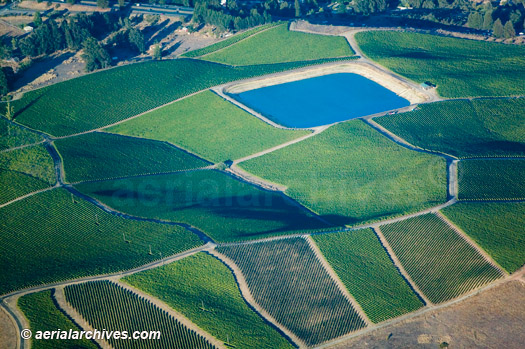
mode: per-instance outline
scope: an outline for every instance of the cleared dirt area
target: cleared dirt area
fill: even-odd
[[[81,53],[74,53],[66,51],[61,51],[39,60],[26,70],[21,75],[13,84],[13,91],[20,92],[30,90],[66,80],[85,74],[85,64],[81,57]]]
[[[437,348],[444,342],[448,343],[449,348],[522,348],[525,341],[525,333],[522,328],[525,321],[525,283],[518,281],[511,281],[495,288],[488,290],[465,301],[443,309],[430,312],[395,325],[377,330],[369,334],[346,341],[333,346],[333,348]]]
[[[304,20],[298,20],[290,24],[290,30],[307,32],[312,33],[330,35],[339,35],[344,33],[352,29],[352,26],[329,25],[312,24]]]
[[[52,3],[51,6],[48,6],[47,2],[41,2],[39,3],[35,1],[29,1],[25,0],[27,1],[23,1],[17,5],[20,9],[21,8],[36,10],[43,11],[51,9],[55,9],[62,10],[66,9],[70,11],[79,12],[108,12],[112,9],[108,8],[104,9],[98,7],[86,6],[79,4],[72,4],[64,3],[60,4],[56,3]]]
[[[24,34],[26,33],[17,25],[11,22],[5,18],[1,18],[0,21],[0,36],[5,37],[17,37]],[[20,21],[21,24],[29,23],[31,21],[29,20],[27,21]]]
[[[235,94],[258,88],[270,86],[299,80],[337,73],[351,73],[358,74],[375,82],[392,91],[401,97],[405,98],[412,104],[428,101],[432,98],[422,90],[418,90],[398,79],[394,76],[382,71],[370,64],[358,62],[346,62],[348,63],[337,64],[298,70],[290,73],[279,74],[279,75],[232,85],[225,88],[225,92]]]
[[[17,344],[17,338],[18,336],[16,326],[11,318],[6,312],[4,308],[0,307],[0,349],[9,349],[16,348]]]

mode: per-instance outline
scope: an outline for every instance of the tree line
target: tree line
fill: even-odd
[[[77,51],[83,49],[82,57],[86,63],[86,70],[91,71],[111,66],[110,47],[126,47],[138,53],[146,52],[145,40],[142,32],[132,26],[129,17],[124,17],[120,11],[112,11],[103,13],[83,14],[81,13],[61,19],[51,17],[46,21],[42,21],[39,11],[34,14],[33,22],[34,30],[18,40],[13,39],[10,46],[4,42],[0,42],[0,58],[5,59],[16,57],[20,59],[45,56],[63,50]],[[9,90],[10,85],[16,77],[11,67],[3,67],[0,71],[0,95],[5,95]]]

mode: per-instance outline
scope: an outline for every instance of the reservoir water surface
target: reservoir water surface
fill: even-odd
[[[278,124],[292,128],[306,128],[324,125],[403,107],[410,105],[409,101],[399,96],[377,83],[357,74],[349,73],[337,73],[260,88],[233,95],[236,99]]]

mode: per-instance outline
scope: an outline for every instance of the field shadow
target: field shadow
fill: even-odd
[[[17,110],[16,110],[14,115],[13,120],[15,119],[24,112],[28,109],[30,109],[33,105],[37,103],[37,101],[43,97],[44,95],[44,93],[37,95],[35,98],[31,99],[31,101],[27,103],[21,108]]]
[[[155,43],[155,42],[159,42],[166,38],[166,37],[172,33],[181,26],[182,22],[175,22],[163,28],[154,35],[152,35],[148,40],[148,44],[146,45],[151,45]]]
[[[278,194],[263,192],[254,194],[226,195],[208,198],[185,197],[188,193],[183,190],[171,189],[167,190],[163,189],[147,191],[141,191],[133,189],[113,189],[93,191],[93,195],[102,198],[108,205],[120,210],[131,208],[135,211],[141,210],[141,206],[147,211],[158,208],[158,212],[173,213],[182,218],[188,211],[188,217],[198,215],[215,216],[227,219],[243,221],[247,220],[255,223],[250,232],[243,231],[241,235],[233,231],[234,234],[246,237],[273,234],[289,231],[316,230],[328,228],[332,226],[309,214],[294,203],[290,202]],[[331,217],[339,221],[344,218],[333,215]],[[269,229],[265,227],[270,223],[273,227]]]
[[[38,60],[37,64],[34,64],[25,71],[13,82],[12,89],[16,90],[22,87],[31,83],[48,71],[55,68],[70,58],[75,54],[71,52],[67,52],[62,54],[55,56]]]

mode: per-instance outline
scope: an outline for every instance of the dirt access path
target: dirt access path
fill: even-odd
[[[325,346],[328,347],[342,349],[393,348],[416,348],[429,349],[438,348],[440,344],[444,342],[448,343],[450,348],[522,348],[525,341],[525,332],[522,327],[525,322],[525,284],[517,281],[511,281],[499,285],[462,301],[438,309],[434,309],[402,321],[370,331],[359,336]]]
[[[488,253],[479,246],[477,244],[474,240],[461,229],[451,221],[440,211],[435,214],[452,229],[465,241],[473,248],[490,264],[499,271],[502,276],[507,276],[510,274],[506,270],[499,265]]]
[[[95,329],[80,315],[81,314],[67,302],[64,292],[64,286],[60,286],[56,288],[55,287],[53,296],[60,309],[68,315],[75,323],[78,326],[85,331],[90,331],[94,332]],[[100,339],[92,339],[102,348],[113,348],[106,340]]]
[[[184,315],[178,312],[168,305],[159,299],[148,294],[138,289],[123,281],[122,282],[122,278],[114,277],[109,280],[113,282],[117,285],[122,287],[127,290],[128,290],[142,298],[151,303],[158,308],[164,311],[189,329],[195,332],[199,335],[203,337],[209,342],[216,347],[222,349],[226,348],[223,342],[219,340],[210,334],[199,327]]]
[[[341,292],[346,299],[351,303],[354,309],[364,321],[368,327],[373,324],[364,311],[360,305],[347,289],[341,280],[328,262],[311,236],[306,236],[305,239],[318,260],[321,264],[324,269],[328,274],[332,280],[336,283],[337,287]]]
[[[397,257],[392,248],[382,233],[379,227],[374,227],[373,230],[376,235],[387,252],[392,261],[402,276],[409,285],[416,295],[424,302],[426,306],[433,305],[433,304],[419,288],[415,282],[414,282]]]
[[[306,347],[306,344],[294,334],[284,326],[282,325],[257,303],[253,297],[242,272],[234,262],[226,256],[215,250],[207,252],[221,260],[226,265],[227,265],[234,275],[235,279],[240,290],[241,294],[244,299],[256,313],[268,322],[282,334],[290,340],[291,342],[300,347]]]

